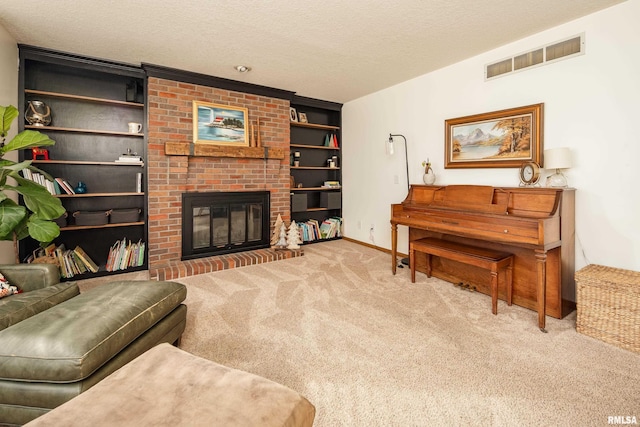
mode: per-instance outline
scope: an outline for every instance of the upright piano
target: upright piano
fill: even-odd
[[[560,319],[575,309],[574,252],[574,236],[575,189],[517,187],[513,188],[472,185],[458,185],[440,186],[412,185],[407,197],[402,203],[391,205],[392,273],[396,274],[397,256],[397,235],[398,225],[409,226],[409,241],[427,237],[434,237],[509,252],[514,255],[513,279],[513,303],[537,311],[539,328],[544,331],[546,314]],[[481,292],[490,294],[488,272],[476,267],[437,257],[432,257],[432,275],[454,283],[464,282],[472,284]],[[426,256],[420,253],[416,258],[416,270],[425,272]],[[499,289],[499,298],[506,299],[506,289]],[[506,283],[502,276],[499,283]]]

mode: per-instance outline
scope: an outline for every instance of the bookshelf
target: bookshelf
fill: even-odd
[[[33,159],[30,149],[20,153],[21,160],[33,160],[33,165],[54,177],[64,178],[74,188],[80,181],[86,184],[87,192],[80,194],[57,194],[67,212],[67,224],[60,227],[60,234],[53,243],[72,251],[78,245],[99,267],[98,272],[88,272],[65,278],[74,280],[143,269],[147,268],[146,251],[142,255],[143,263],[131,269],[106,271],[107,260],[111,247],[124,239],[135,242],[147,242],[146,206],[147,198],[144,192],[146,173],[145,162],[129,163],[117,162],[119,156],[130,151],[146,159],[146,135],[145,74],[141,68],[133,66],[74,55],[19,44],[20,65],[19,90],[20,130],[31,129],[44,133],[57,143],[48,148],[49,159]],[[141,211],[139,219],[125,222],[100,224],[75,224],[73,212],[103,212],[136,208]],[[28,103],[36,100],[44,102],[51,110],[52,123],[47,126],[31,126],[24,119]],[[24,260],[38,248],[38,243],[28,238],[20,241],[20,257]],[[143,132],[130,134],[127,130],[129,122],[143,123]],[[138,185],[138,174],[142,174],[142,189]]]
[[[342,214],[341,203],[341,148],[342,144],[341,133],[341,104],[309,98],[294,96],[291,102],[291,107],[295,109],[298,116],[302,113],[306,115],[307,123],[290,121],[290,171],[293,183],[291,190],[291,219],[303,224],[308,222],[320,224],[324,221],[333,218],[341,218]],[[329,146],[327,136],[334,136],[338,146]],[[338,183],[330,187],[324,184],[328,181]],[[329,159],[334,159],[336,164],[329,166]],[[308,243],[325,240],[332,240],[333,238],[303,242]],[[298,152],[300,157],[295,157]],[[297,159],[298,164],[294,163]]]

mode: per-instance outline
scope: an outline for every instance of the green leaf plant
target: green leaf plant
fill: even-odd
[[[19,114],[15,107],[10,105],[6,107],[0,105],[0,240],[13,241],[16,263],[19,263],[18,241],[29,236],[39,242],[44,247],[58,237],[60,230],[57,224],[53,220],[63,215],[65,211],[59,199],[53,196],[45,187],[30,180],[24,178],[18,173],[24,169],[28,169],[43,174],[47,179],[52,180],[51,176],[39,169],[31,165],[31,161],[16,162],[3,158],[9,152],[38,147],[53,146],[55,142],[42,133],[31,130],[26,130],[19,133],[8,142],[5,141],[12,124]],[[21,196],[25,206],[19,205],[9,196],[13,193]]]

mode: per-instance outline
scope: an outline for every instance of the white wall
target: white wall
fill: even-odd
[[[11,37],[1,25],[0,27],[0,105],[4,106],[11,105],[17,106],[18,98],[18,52],[16,40]],[[13,263],[15,258],[12,242],[4,241],[0,241],[0,264],[5,263]],[[9,140],[16,134],[17,127],[14,121],[14,125],[7,139]],[[17,161],[17,155],[11,158],[11,155],[17,153],[11,153],[6,157]]]
[[[576,188],[576,270],[590,263],[640,270],[640,129],[637,125],[640,115],[640,25],[636,22],[640,12],[640,1],[629,1],[618,5],[348,103],[343,106],[343,209],[345,236],[390,249],[390,204],[401,202],[407,194],[403,152],[391,158],[385,155],[384,144],[390,132],[404,134],[408,140],[410,183],[422,183],[422,159],[430,158],[437,177],[436,184],[483,184],[499,186],[518,186],[518,169],[444,169],[444,123],[446,119],[544,102],[544,148],[571,147],[574,167],[566,172],[569,185]],[[485,64],[578,34],[586,34],[586,54],[485,82],[483,72]],[[407,227],[400,227],[398,250],[408,253]],[[402,139],[398,138],[396,148],[403,149]],[[373,223],[374,233],[368,232]]]

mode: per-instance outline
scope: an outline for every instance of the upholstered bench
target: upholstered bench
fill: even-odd
[[[115,426],[222,426],[226,427],[243,426],[279,427],[296,426],[312,426],[315,415],[315,407],[305,398],[296,392],[282,385],[256,375],[226,367],[193,355],[167,344],[160,344],[127,364],[90,389],[55,409],[27,424],[30,427],[43,426],[90,427]]]
[[[410,259],[411,279],[413,284],[415,281],[415,252],[421,252],[426,254],[426,271],[427,277],[431,277],[431,255],[442,257],[481,268],[489,270],[491,275],[491,281],[492,313],[497,315],[498,283],[498,272],[502,269],[506,269],[506,280],[507,302],[509,306],[512,304],[512,281],[513,255],[509,253],[464,244],[446,240],[434,238],[425,238],[416,240],[410,242]]]

